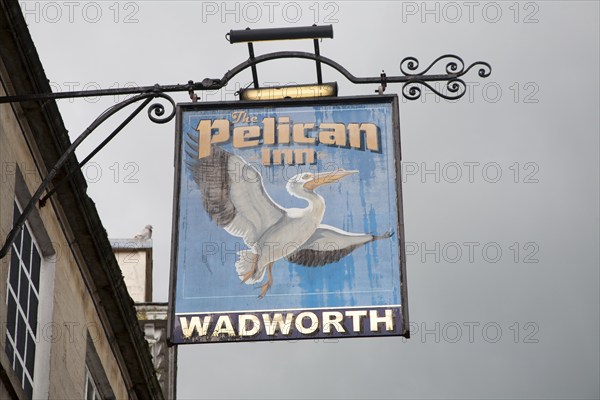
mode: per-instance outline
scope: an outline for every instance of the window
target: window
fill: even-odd
[[[87,366],[86,367],[86,376],[85,393],[84,400],[103,400],[98,390],[97,385],[94,380]]]
[[[115,400],[115,396],[113,392],[95,348],[91,335],[88,330],[87,334],[86,365],[85,383],[84,388],[85,400]]]
[[[36,348],[36,338],[38,326],[38,313],[41,263],[42,259],[40,251],[32,235],[28,224],[26,224],[19,233],[12,246],[11,256],[7,286],[7,335],[5,349],[12,367],[20,381],[28,398],[32,398],[33,392],[34,371]],[[21,211],[19,204],[15,200],[13,218],[13,224],[20,217]]]

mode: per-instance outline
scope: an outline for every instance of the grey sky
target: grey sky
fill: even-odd
[[[438,101],[432,93],[415,102],[400,101],[409,307],[413,336],[409,341],[398,338],[184,346],[179,349],[179,397],[187,398],[599,398],[599,388],[599,81],[599,2],[278,2],[228,3],[216,2],[101,2],[25,2],[27,21],[47,75],[56,90],[177,83],[219,77],[248,56],[244,45],[230,45],[223,36],[231,29],[333,23],[335,39],[321,42],[321,53],[341,63],[356,75],[400,74],[398,64],[405,56],[416,56],[424,67],[441,54],[455,53],[469,63],[483,59],[493,66],[492,76],[484,81],[470,74],[469,94],[457,102]],[[174,122],[157,126],[141,115],[85,168],[91,193],[110,237],[131,237],[148,223],[154,225],[155,301],[167,301],[172,203]],[[116,99],[58,101],[72,139]],[[314,65],[307,61],[278,61],[258,66],[262,83],[314,82]],[[339,82],[341,95],[371,94],[377,87],[353,86],[331,69],[324,68],[324,80]],[[200,94],[202,100],[234,100],[233,91],[251,82],[249,72],[235,78],[226,91]],[[257,54],[280,49],[312,50],[310,42],[256,44]],[[109,131],[99,132],[77,152],[81,159]],[[388,92],[400,93],[401,85],[389,85]],[[187,102],[186,94],[177,94],[175,101]]]

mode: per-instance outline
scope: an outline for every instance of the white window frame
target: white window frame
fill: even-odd
[[[98,385],[96,382],[87,365],[86,366],[86,372],[84,396],[84,400],[103,400],[102,396],[98,389]]]
[[[22,365],[23,371],[20,376],[16,375],[25,391],[24,373],[31,383],[32,389],[31,398],[48,398],[49,392],[50,351],[51,347],[50,341],[44,339],[43,331],[52,320],[54,277],[54,260],[48,257],[44,257],[41,250],[34,231],[27,221],[22,230],[27,229],[33,246],[40,257],[40,263],[39,280],[37,292],[38,307],[36,320],[37,324],[36,332],[33,342],[35,346],[35,356],[33,362],[33,378],[30,371],[26,370],[26,360],[22,360],[15,343],[15,338],[10,335],[8,324],[5,328],[6,334],[5,353],[8,345],[12,346],[13,358],[9,360],[14,371],[17,362]],[[29,322],[29,310],[23,311],[13,288],[10,283],[10,276],[13,265],[13,258],[11,253],[11,258],[7,283],[7,294],[5,300],[8,308],[9,296],[16,300],[15,333],[18,337],[18,328],[17,317],[20,313],[25,315],[27,335],[33,334]],[[19,267],[17,286],[21,287],[20,280],[23,272],[29,280],[28,290],[35,290],[26,267],[21,273],[23,261],[19,256]],[[16,205],[21,214],[23,208],[16,197],[12,206]],[[29,344],[27,342],[25,352],[26,356]],[[18,243],[19,249],[22,243]],[[17,245],[13,245],[13,251]]]

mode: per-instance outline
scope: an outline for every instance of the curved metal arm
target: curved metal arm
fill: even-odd
[[[460,57],[453,55],[445,55],[438,58],[425,70],[421,73],[417,74],[412,74],[406,73],[402,66],[409,63],[409,69],[414,69],[418,68],[418,61],[413,57],[406,57],[400,64],[404,76],[387,76],[385,80],[389,83],[408,83],[418,81],[447,81],[453,79],[460,78],[476,66],[480,66],[479,76],[486,79],[491,73],[491,67],[488,63],[480,61],[472,63],[468,68],[464,69],[464,63]],[[305,52],[295,52],[285,51],[283,52],[277,52],[261,55],[240,64],[225,74],[219,83],[223,87],[235,76],[244,70],[250,67],[270,60],[296,58],[319,61],[330,66],[339,72],[352,83],[359,84],[380,84],[382,79],[380,76],[374,77],[358,77],[352,74],[340,64],[326,57]],[[451,59],[446,68],[448,74],[439,74],[425,75],[431,68],[441,60],[446,58]],[[461,65],[460,69],[457,65]]]
[[[9,233],[0,251],[0,259],[4,258],[17,235],[40,198],[62,167],[80,144],[98,127],[117,112],[130,105],[139,101],[144,100],[128,118],[110,135],[108,139],[112,139],[131,119],[156,98],[162,98],[170,102],[173,107],[172,112],[165,116],[165,109],[163,105],[159,103],[152,104],[148,109],[148,116],[154,123],[165,123],[173,119],[175,115],[175,103],[171,97],[163,93],[157,88],[153,88],[152,91],[135,96],[111,107],[104,112],[93,121],[87,129],[79,136],[75,140],[62,155],[47,175],[29,201],[18,219]],[[59,184],[59,185],[68,180],[74,174],[71,171]],[[101,147],[93,151],[95,155]],[[48,198],[51,193],[44,198],[44,202]],[[101,146],[105,145],[109,141],[105,141]],[[87,160],[92,157],[86,157]]]
[[[157,90],[163,93],[176,92],[187,92],[222,89],[238,74],[261,63],[278,59],[306,59],[320,62],[329,66],[341,73],[346,79],[355,84],[374,84],[403,83],[402,95],[409,100],[414,100],[420,97],[421,89],[415,85],[425,86],[441,97],[451,100],[459,99],[465,94],[466,84],[461,78],[475,67],[479,67],[478,74],[479,78],[488,78],[491,73],[491,67],[487,62],[477,61],[465,68],[465,63],[460,57],[448,54],[439,57],[420,73],[414,73],[420,64],[415,57],[406,57],[400,63],[400,69],[403,75],[395,76],[388,76],[384,74],[372,77],[357,77],[337,62],[324,56],[305,52],[284,51],[265,54],[244,61],[225,73],[221,79],[206,78],[201,82],[190,81],[186,84],[166,85],[158,85],[142,87],[51,93],[0,97],[0,103],[18,102],[36,100],[115,95],[127,95],[143,93]],[[441,93],[426,82],[447,81],[446,87],[450,95]],[[427,74],[436,64],[440,64],[441,60],[446,60],[445,74]]]
[[[201,82],[190,81],[186,84],[168,85],[158,85],[134,88],[111,89],[37,94],[0,97],[0,104],[4,103],[78,97],[136,94],[137,95],[113,106],[99,116],[69,147],[50,171],[30,200],[8,235],[0,252],[0,259],[4,257],[33,208],[59,171],[80,144],[99,126],[114,114],[131,104],[144,100],[142,104],[113,131],[78,167],[83,165],[102,148],[154,99],[162,98],[168,101],[174,109],[165,117],[165,107],[159,103],[152,104],[148,109],[148,116],[154,123],[166,123],[175,117],[175,101],[165,93],[186,91],[193,95],[194,90],[215,90],[223,88],[238,74],[261,63],[277,59],[290,59],[295,58],[312,60],[328,65],[339,72],[353,84],[378,84],[384,89],[388,83],[403,83],[402,93],[404,97],[410,100],[418,99],[422,92],[421,85],[448,100],[460,99],[466,93],[466,84],[461,78],[478,65],[478,77],[487,78],[491,73],[491,67],[487,62],[477,61],[465,68],[465,64],[461,58],[454,55],[444,55],[436,59],[426,68],[420,72],[415,72],[419,67],[419,61],[413,57],[405,57],[400,64],[400,69],[403,75],[397,76],[388,76],[384,73],[375,77],[356,77],[338,63],[322,55],[303,52],[284,51],[265,54],[250,59],[241,63],[225,74],[222,79],[205,79]],[[73,170],[41,200],[42,204],[65,182],[73,176]],[[446,62],[445,70],[446,74],[426,74],[443,60]],[[445,81],[447,93],[441,93],[427,82]]]
[[[245,61],[226,73],[220,81],[214,81],[210,83],[220,87],[226,86],[231,79],[246,69],[271,60],[297,58],[318,61],[331,67],[341,73],[346,79],[355,84],[375,84],[404,83],[402,91],[403,96],[411,101],[419,98],[422,91],[417,85],[425,86],[442,98],[449,100],[455,100],[461,98],[466,93],[466,85],[462,77],[475,67],[479,67],[478,76],[485,79],[491,75],[491,67],[487,62],[479,61],[473,63],[466,68],[464,62],[460,57],[448,54],[439,57],[435,60],[424,70],[418,73],[413,73],[419,66],[418,60],[413,57],[407,57],[401,61],[400,66],[401,72],[405,75],[395,76],[388,76],[384,74],[376,77],[358,77],[354,75],[341,65],[333,60],[323,56],[305,52],[295,52],[286,51],[265,54]],[[446,88],[450,94],[445,94],[435,89],[426,82],[447,81]],[[446,60],[445,74],[426,74],[442,60]]]

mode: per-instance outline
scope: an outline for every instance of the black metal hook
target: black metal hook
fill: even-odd
[[[380,95],[384,93],[387,87],[387,77],[385,71],[382,71],[381,75],[380,73],[381,83],[379,87],[375,92],[380,94]]]

